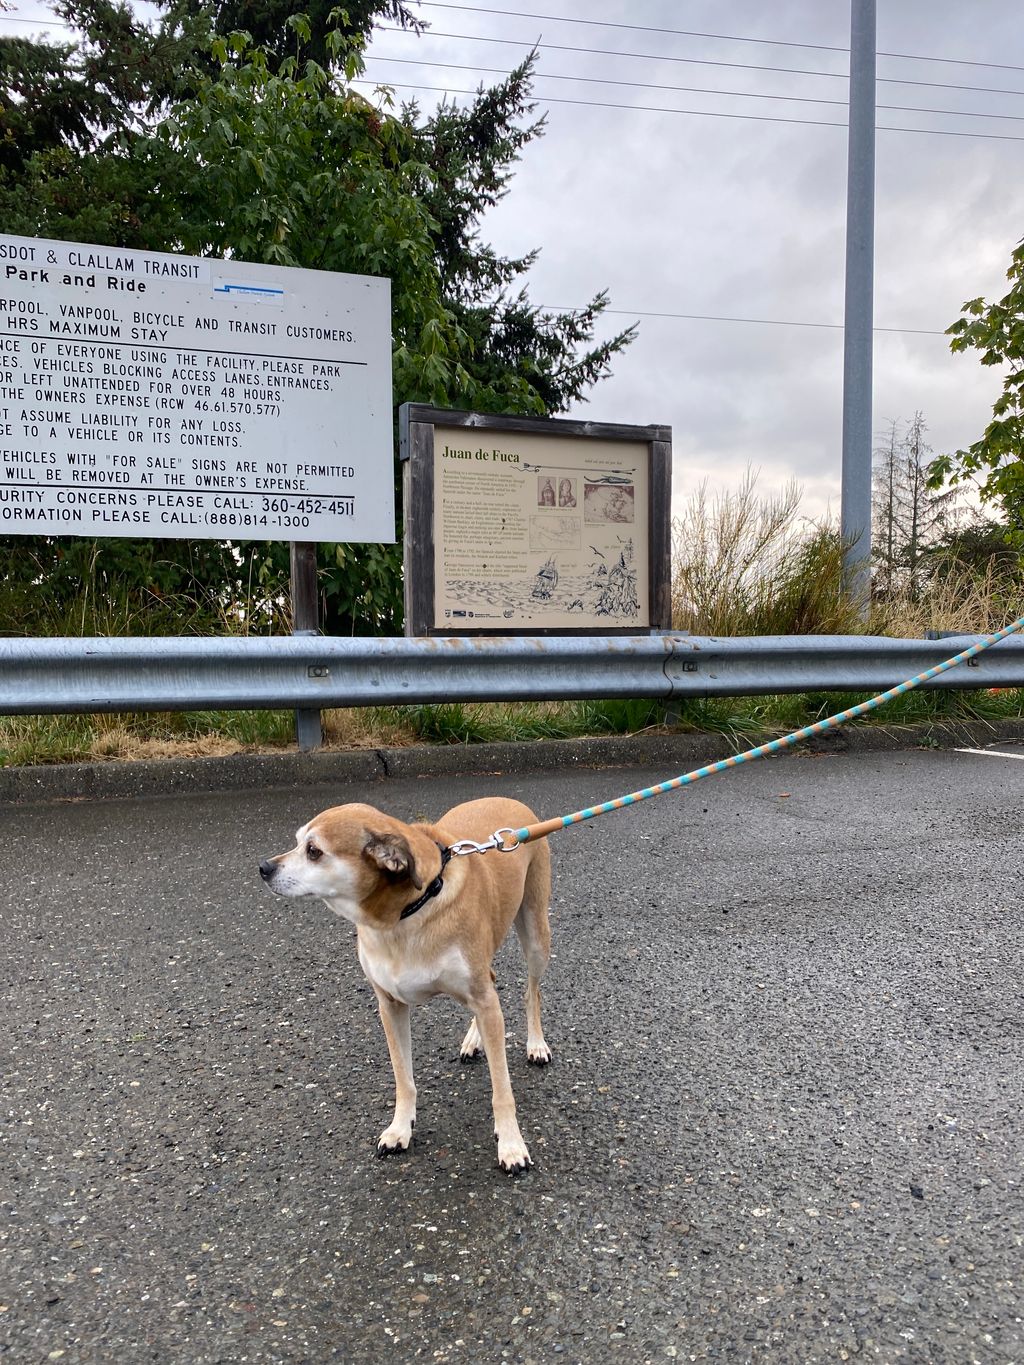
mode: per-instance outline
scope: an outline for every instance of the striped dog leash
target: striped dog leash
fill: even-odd
[[[880,707],[894,698],[914,690],[943,673],[971,659],[1024,627],[1024,616],[947,660],[862,703],[759,746],[655,785],[576,812],[517,829],[501,828],[482,844],[464,839],[450,846],[453,857],[492,850],[511,852],[523,844],[539,839],[565,828],[629,806],[667,792],[688,786],[701,779],[790,748],[810,737],[822,734]]]

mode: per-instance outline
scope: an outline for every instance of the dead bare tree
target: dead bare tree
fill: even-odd
[[[928,553],[935,543],[950,532],[957,518],[959,500],[956,490],[937,492],[928,488],[928,469],[931,459],[931,448],[925,441],[927,426],[920,411],[908,422],[892,420],[874,452],[873,485],[873,536],[872,557],[875,596],[889,597],[897,589],[915,601],[922,594],[928,574]]]

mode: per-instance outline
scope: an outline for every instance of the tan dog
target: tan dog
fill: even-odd
[[[474,853],[446,861],[445,851],[458,840],[484,841],[497,830],[522,828],[537,818],[520,802],[492,797],[453,807],[436,825],[406,824],[364,804],[339,806],[321,813],[298,831],[295,849],[260,863],[260,873],[271,891],[286,897],[315,896],[356,925],[359,961],[377,996],[396,1082],[395,1118],[378,1140],[379,1155],[409,1148],[416,1115],[416,1091],[412,1070],[410,1008],[440,994],[450,995],[474,1015],[460,1051],[464,1062],[484,1051],[489,1065],[499,1165],[509,1173],[525,1169],[532,1162],[518,1125],[506,1058],[504,1021],[491,967],[492,959],[513,923],[526,958],[528,973],[526,997],[528,1062],[543,1065],[551,1059],[541,1026],[539,983],[549,960],[550,855],[546,839],[522,845],[513,852]]]

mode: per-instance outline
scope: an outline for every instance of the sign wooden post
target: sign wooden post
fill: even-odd
[[[293,635],[311,636],[319,633],[319,620],[316,563],[316,544],[311,542],[290,542],[292,625]],[[297,709],[295,713],[296,737],[299,749],[305,752],[319,748],[323,739],[321,711],[313,709]]]

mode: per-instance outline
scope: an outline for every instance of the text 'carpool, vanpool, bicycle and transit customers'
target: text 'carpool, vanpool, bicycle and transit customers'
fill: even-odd
[[[0,236],[0,533],[115,535],[391,542],[395,539],[389,281],[374,278]]]

